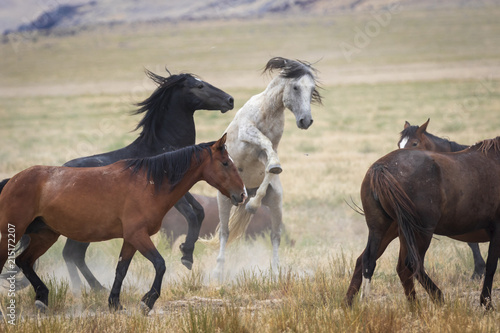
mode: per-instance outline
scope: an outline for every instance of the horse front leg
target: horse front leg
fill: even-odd
[[[115,278],[108,300],[108,305],[111,311],[123,310],[123,308],[119,300],[122,284],[128,270],[131,261],[136,251],[135,247],[131,245],[131,244],[124,240],[120,254],[116,270]]]
[[[277,152],[273,149],[273,144],[267,136],[265,135],[254,125],[250,123],[245,123],[247,124],[242,124],[238,133],[238,138],[240,141],[249,143],[259,148],[262,152],[258,157],[265,166],[265,173],[278,174],[282,172],[281,164],[278,157]]]
[[[251,197],[248,201],[245,207],[245,209],[249,212],[253,214],[255,214],[257,210],[261,205],[263,200],[267,193],[268,187],[274,177],[274,174],[273,174],[266,172],[263,182],[260,184],[256,192],[255,196]]]
[[[186,193],[186,195],[179,200],[174,206],[185,218],[188,223],[188,230],[185,241],[179,247],[183,255],[181,259],[182,264],[190,270],[192,269],[193,259],[193,253],[195,246],[195,244],[198,239],[202,222],[204,218],[204,209],[194,198],[190,193]]]
[[[222,282],[224,278],[225,251],[225,249],[228,240],[229,234],[229,226],[228,228],[230,214],[232,205],[230,200],[219,192],[217,197],[219,213],[219,253],[217,258],[217,262],[216,266],[214,270],[214,274],[218,281]]]

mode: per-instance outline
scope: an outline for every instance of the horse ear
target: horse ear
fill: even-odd
[[[222,137],[217,141],[216,145],[216,149],[223,149],[225,148],[225,144],[227,135],[227,133],[224,133]]]
[[[425,132],[429,123],[430,119],[429,117],[428,120],[417,129],[417,132],[421,134]]]
[[[407,121],[405,121],[404,128],[405,129],[406,129],[411,126],[409,122]]]

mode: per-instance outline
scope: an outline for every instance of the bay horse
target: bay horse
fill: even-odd
[[[467,242],[489,242],[485,276],[479,302],[487,309],[492,308],[491,299],[492,283],[500,253],[500,177],[500,136],[494,139],[485,140],[459,152],[451,153],[443,153],[420,150],[400,149],[392,152],[379,159],[368,170],[361,186],[361,198],[369,233],[367,246],[356,262],[356,268],[346,295],[346,301],[350,306],[362,283],[362,296],[368,293],[376,262],[393,239],[395,234],[399,234],[400,248],[397,271],[407,297],[411,301],[417,300],[413,277],[417,279],[434,301],[443,301],[443,296],[441,291],[426,273],[424,267],[424,256],[434,233]]]
[[[230,95],[193,75],[188,73],[173,75],[166,69],[170,76],[164,77],[147,70],[146,74],[157,86],[151,96],[136,105],[140,107],[132,114],[144,114],[142,119],[138,124],[135,130],[142,129],[137,139],[124,148],[101,154],[79,158],[66,162],[63,166],[72,167],[95,167],[108,165],[122,159],[152,156],[168,151],[195,144],[195,132],[194,114],[195,110],[220,110],[223,114],[234,107],[234,99]],[[190,270],[192,266],[194,246],[197,240],[204,215],[203,209],[189,192],[174,205],[176,209],[184,216],[188,223],[188,231],[185,242],[180,246],[182,254],[181,262]],[[68,238],[63,250],[63,257],[67,265],[73,288],[78,289],[82,285],[77,269],[82,273],[92,289],[104,289],[85,263],[85,256],[89,243],[79,242]],[[25,236],[22,241],[23,247],[29,242],[29,238]],[[7,182],[8,179],[0,183],[0,191]],[[43,225],[43,220],[37,222]]]
[[[438,137],[426,131],[430,118],[425,123],[420,126],[412,125],[406,121],[397,146],[402,149],[404,148],[411,149],[422,149],[439,152],[455,152],[463,150],[469,147],[468,145],[463,145],[447,139]],[[474,265],[474,271],[471,278],[474,279],[480,279],[484,273],[486,265],[482,257],[478,243],[467,243],[471,250],[473,255]]]
[[[278,57],[274,57],[268,61],[262,73],[271,73],[276,70],[280,73],[273,78],[264,91],[250,98],[237,113],[225,132],[228,136],[227,145],[229,151],[252,198],[244,206],[240,206],[232,213],[230,221],[231,203],[220,193],[218,194],[219,216],[219,223],[218,238],[214,237],[210,240],[200,241],[219,246],[219,254],[214,272],[219,281],[223,280],[226,244],[239,237],[246,229],[252,215],[261,204],[269,207],[271,215],[271,231],[272,255],[271,268],[276,271],[279,264],[278,251],[281,239],[282,225],[282,186],[278,175],[282,170],[277,151],[284,129],[285,119],[284,112],[287,108],[295,115],[297,128],[307,130],[313,122],[311,111],[311,103],[321,103],[321,96],[317,86],[316,71],[309,63]]]
[[[16,265],[21,268],[36,292],[35,306],[42,311],[47,310],[49,290],[33,270],[33,263],[54,244],[60,235],[82,242],[95,242],[118,238],[124,239],[117,266],[115,278],[108,301],[111,310],[122,309],[119,298],[122,283],[134,253],[138,251],[152,262],[156,272],[152,288],[142,297],[141,310],[147,315],[160,295],[163,275],[166,269],[164,260],[149,237],[159,231],[162,219],[167,212],[196,182],[203,180],[215,187],[233,204],[237,205],[246,201],[247,193],[242,180],[225,147],[226,134],[216,142],[195,145],[152,157],[125,160],[101,167],[82,168],[35,166],[18,173],[7,183],[0,197],[0,268],[6,263],[8,253],[20,237],[32,227],[40,230],[30,235],[31,241],[27,247],[15,260]],[[9,235],[15,232],[15,242]],[[34,219],[43,220],[42,226]],[[14,262],[9,256],[9,264]]]

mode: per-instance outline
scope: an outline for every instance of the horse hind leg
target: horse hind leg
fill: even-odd
[[[377,225],[381,226],[378,231],[382,235],[378,244],[379,245],[372,245],[373,237],[369,237],[367,245],[362,254],[357,258],[353,275],[345,297],[344,301],[347,306],[352,306],[354,297],[362,289],[363,298],[365,298],[369,295],[370,291],[371,278],[375,267],[376,261],[385,251],[387,247],[398,235],[397,224],[385,219]],[[372,266],[371,275],[365,276],[365,273],[370,273],[370,269],[366,271],[367,264],[362,262],[365,260],[365,255],[369,255],[370,251],[376,251],[373,258],[374,262]]]
[[[485,307],[486,310],[492,310],[493,308],[491,297],[492,290],[492,286],[494,275],[496,271],[500,254],[500,232],[498,224],[497,224],[490,241],[487,258],[485,275],[482,289],[480,297],[480,304]]]
[[[70,277],[72,284],[74,290],[79,290],[82,285],[77,269],[81,272],[83,276],[89,284],[90,288],[97,291],[105,289],[99,281],[95,277],[88,267],[85,261],[85,255],[90,243],[79,242],[68,238],[63,249],[63,257],[67,266]]]
[[[36,293],[35,300],[35,305],[40,311],[45,312],[48,308],[48,300],[49,290],[36,273],[33,268],[35,261],[42,255],[57,241],[59,234],[46,227],[45,229],[41,230],[36,233],[30,234],[31,241],[25,251],[16,258],[16,263],[18,267],[22,269],[23,273],[32,285]]]
[[[219,192],[217,197],[219,213],[219,253],[217,257],[217,261],[216,266],[213,272],[217,280],[221,283],[224,279],[225,252],[226,245],[229,237],[229,221],[232,204],[231,204],[230,200]]]
[[[418,281],[426,291],[434,302],[442,303],[444,299],[442,292],[427,274],[423,266],[425,254],[430,244],[432,236],[422,236],[424,235],[418,237],[419,256],[421,261],[421,271],[416,274],[407,259],[407,246],[405,241],[400,236],[400,251],[398,261],[398,266],[397,270],[406,295],[408,300],[413,304],[416,300],[416,295],[413,277],[416,277]]]
[[[272,255],[271,267],[274,272],[278,272],[279,266],[279,249],[281,241],[281,235],[283,223],[282,218],[282,189],[280,181],[278,177],[273,177],[273,181],[271,185],[268,189],[267,193],[264,199],[263,203],[270,208],[271,216],[271,231]]]

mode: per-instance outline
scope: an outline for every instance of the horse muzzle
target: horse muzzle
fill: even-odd
[[[296,121],[297,125],[298,128],[303,129],[307,129],[312,125],[313,121],[313,119],[311,118],[301,118]]]
[[[231,194],[230,198],[233,205],[238,206],[244,203],[246,200],[248,196],[246,189],[245,187],[243,191],[237,194]]]
[[[225,101],[225,102],[224,106],[220,108],[221,113],[226,113],[228,111],[233,109],[234,107],[234,101],[233,97],[229,96]]]

